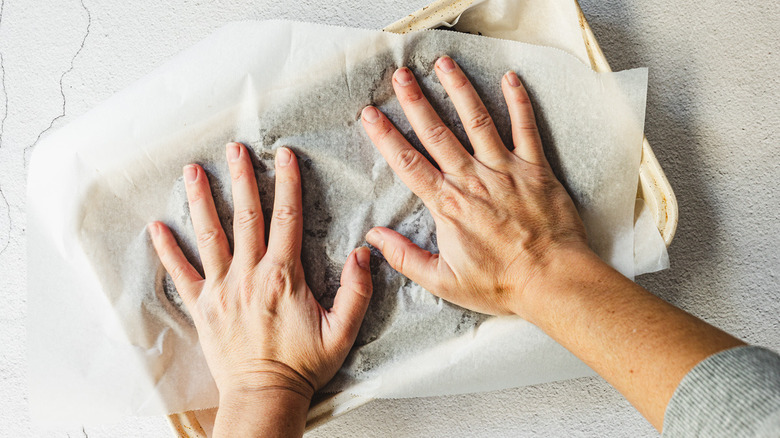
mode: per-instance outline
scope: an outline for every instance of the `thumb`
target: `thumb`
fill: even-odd
[[[339,322],[338,326],[345,330],[342,334],[351,344],[356,337],[369,304],[373,289],[370,268],[370,250],[364,246],[353,251],[349,256],[342,271],[341,280],[341,285],[334,299],[333,305],[328,313]]]
[[[429,291],[438,291],[439,277],[439,255],[422,249],[400,233],[383,227],[376,227],[368,232],[366,239],[369,243],[380,250],[391,267]]]

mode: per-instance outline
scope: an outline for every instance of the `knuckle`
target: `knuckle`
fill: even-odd
[[[403,99],[407,104],[415,105],[421,103],[425,101],[425,97],[421,90],[417,87],[407,87],[411,89],[404,94]]]
[[[531,101],[529,95],[524,90],[520,89],[515,93],[514,94],[514,100],[517,104],[524,105],[531,105]]]
[[[201,187],[193,187],[188,190],[188,199],[190,205],[194,205],[204,201],[206,194],[205,190]]]
[[[387,259],[393,268],[398,271],[403,272],[405,257],[405,252],[402,247],[398,246],[394,246],[391,250],[389,256]]]
[[[296,171],[288,168],[284,171],[280,171],[276,173],[275,180],[276,184],[284,186],[284,185],[295,186],[299,185],[298,179],[298,175]]]
[[[174,242],[167,238],[160,242],[152,242],[156,245],[154,247],[162,262],[172,262],[176,259],[174,259],[175,249],[179,246]]]
[[[233,169],[230,173],[233,181],[238,181],[246,177],[247,179],[250,175],[254,176],[254,172],[250,170],[243,166],[237,166],[237,168]]]
[[[227,310],[231,308],[233,303],[232,300],[232,296],[227,293],[223,290],[220,290],[216,295],[217,309],[223,314],[227,312]]]
[[[463,74],[459,74],[454,78],[451,85],[454,90],[460,90],[471,85],[470,82],[467,77]]]
[[[375,135],[378,143],[383,143],[389,140],[395,128],[388,122],[383,120],[381,123],[381,126],[378,127]]]
[[[221,241],[222,234],[220,230],[214,229],[205,230],[198,234],[197,238],[197,242],[200,247],[210,247],[215,245]]]
[[[372,296],[373,286],[371,275],[368,276],[361,276],[354,278],[352,278],[349,282],[348,288],[355,293],[364,298],[368,299]]]
[[[239,295],[245,304],[250,304],[253,300],[255,296],[257,291],[257,287],[254,281],[250,278],[243,278],[239,283],[238,289]]]
[[[439,198],[438,205],[438,211],[446,217],[453,218],[459,216],[461,211],[459,199],[457,197],[450,195],[444,195]]]
[[[273,212],[273,219],[277,224],[282,225],[287,225],[291,224],[295,222],[299,215],[298,209],[291,205],[287,204],[283,204],[276,207]]]
[[[527,135],[538,135],[538,127],[534,119],[532,117],[531,119],[520,122],[517,127],[518,131],[522,134]]]
[[[373,286],[370,280],[368,281],[357,280],[353,282],[352,290],[363,298],[370,298],[372,294]]]
[[[195,307],[195,312],[192,312],[198,314],[203,320],[209,323],[213,323],[219,321],[219,311],[207,301],[203,295],[197,301]]]
[[[496,185],[502,189],[506,191],[510,191],[511,193],[515,193],[517,189],[517,184],[515,178],[509,173],[500,172],[496,172],[495,175],[496,181]]]
[[[541,166],[534,166],[529,173],[532,175],[532,182],[542,190],[546,192],[552,192],[559,189],[563,189],[563,186],[552,171]]]
[[[245,208],[237,211],[235,215],[236,220],[239,226],[243,228],[254,228],[257,224],[261,216],[260,211],[256,209],[252,208]]]
[[[480,108],[479,110],[473,112],[467,120],[467,126],[472,130],[480,130],[489,129],[493,127],[493,120],[484,108]]]
[[[263,290],[269,294],[277,294],[286,292],[292,290],[292,279],[286,265],[282,263],[274,263],[270,270],[266,274],[263,278]]]
[[[465,201],[464,196],[457,188],[449,187],[442,190],[439,195],[436,202],[437,212],[446,218],[457,218],[462,216],[464,201]]]
[[[209,326],[218,326],[223,324],[225,316],[230,306],[228,295],[221,290],[216,290],[213,294],[201,295],[195,304],[195,310],[202,320],[206,321]]]
[[[486,185],[484,183],[479,177],[475,176],[465,176],[464,179],[464,185],[467,192],[473,195],[483,198],[489,197],[489,192]]]
[[[433,145],[440,145],[446,142],[449,138],[450,133],[448,128],[442,124],[438,123],[430,126],[425,129],[423,133],[423,138],[426,144]]]
[[[184,276],[186,271],[184,267],[181,265],[177,265],[172,267],[169,271],[169,273],[174,282],[175,283],[179,282],[183,277]]]
[[[419,162],[420,156],[417,152],[411,149],[406,148],[399,151],[396,155],[395,160],[397,167],[401,170],[405,171],[410,170],[416,166]]]

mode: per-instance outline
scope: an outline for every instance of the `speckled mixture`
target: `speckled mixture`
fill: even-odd
[[[269,218],[273,201],[273,153],[280,146],[290,147],[298,156],[303,179],[304,235],[302,258],[308,283],[321,304],[329,306],[337,289],[342,265],[351,249],[365,243],[363,236],[374,225],[394,228],[424,248],[436,251],[434,222],[422,203],[397,179],[365,135],[357,115],[366,104],[378,105],[419,150],[423,150],[402,114],[389,82],[392,72],[402,64],[414,70],[428,98],[460,139],[469,147],[460,123],[432,69],[436,57],[448,52],[470,76],[502,133],[508,133],[508,117],[498,84],[505,70],[516,69],[537,103],[537,114],[550,156],[584,214],[596,214],[588,229],[597,236],[606,229],[631,229],[636,176],[620,191],[606,188],[638,155],[641,127],[619,128],[622,118],[613,115],[620,111],[607,103],[618,90],[629,90],[631,84],[644,84],[645,71],[630,71],[603,79],[563,53],[549,50],[548,54],[582,76],[586,85],[602,91],[586,104],[572,97],[580,91],[570,84],[567,72],[523,65],[526,57],[538,57],[540,48],[519,45],[516,58],[464,55],[489,52],[486,39],[436,30],[407,38],[405,46],[348,60],[349,68],[336,75],[307,75],[307,81],[294,84],[299,90],[296,99],[273,89],[261,97],[271,105],[241,105],[144,147],[149,151],[166,151],[144,156],[139,162],[98,181],[85,202],[81,238],[101,277],[105,290],[123,319],[132,342],[147,351],[162,341],[162,352],[149,358],[150,368],[159,373],[169,363],[183,359],[172,355],[178,342],[190,342],[197,334],[170,280],[155,256],[143,225],[153,219],[163,220],[171,227],[189,259],[198,267],[197,253],[180,171],[183,160],[200,163],[207,170],[221,221],[232,244],[232,201],[223,144],[240,140],[252,149],[264,214]],[[393,270],[375,250],[372,266],[375,293],[353,351],[327,391],[336,390],[377,375],[383,366],[469,331],[487,317],[441,301]],[[617,200],[631,205],[623,216],[605,216],[599,209]],[[641,116],[644,105],[644,92],[627,93],[630,108]],[[632,129],[638,136],[636,146],[614,147],[617,138]],[[564,110],[584,113],[584,117],[565,117],[556,106],[565,101],[573,106]],[[608,258],[614,242],[609,240],[603,250]],[[597,139],[599,146],[575,139]]]

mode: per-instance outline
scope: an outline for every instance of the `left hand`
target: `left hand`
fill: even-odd
[[[235,249],[232,253],[217,214],[205,172],[199,165],[188,165],[183,169],[192,220],[205,276],[201,276],[185,257],[169,229],[160,222],[151,223],[149,228],[155,248],[164,266],[171,276],[196,326],[205,357],[220,392],[220,414],[228,396],[282,391],[284,396],[292,395],[304,400],[306,409],[314,392],[330,380],[342,364],[355,340],[372,293],[372,282],[369,266],[370,251],[362,246],[349,254],[341,276],[341,285],[331,309],[325,309],[317,302],[306,283],[300,257],[302,237],[302,210],[300,173],[295,156],[289,149],[279,148],[276,157],[275,201],[267,247],[264,236],[264,221],[254,172],[247,149],[241,144],[233,143],[226,145],[235,207],[234,222]]]

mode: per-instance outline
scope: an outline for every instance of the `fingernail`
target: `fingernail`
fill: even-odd
[[[520,87],[521,83],[518,77],[514,71],[510,71],[506,73],[506,75],[507,81],[510,86],[516,87]]]
[[[227,144],[227,152],[228,160],[232,161],[236,161],[239,159],[241,150],[240,149],[240,145],[234,142],[232,142]]]
[[[374,123],[380,118],[379,111],[375,107],[371,106],[366,106],[363,110],[361,115],[362,119],[367,121],[369,123]]]
[[[192,183],[196,181],[198,176],[198,171],[196,166],[191,164],[186,166],[185,166],[183,170],[185,181],[188,183]]]
[[[413,75],[410,70],[406,67],[402,67],[396,71],[395,78],[396,82],[403,86],[407,86],[412,83],[414,79]]]
[[[380,233],[372,229],[368,232],[366,236],[366,240],[373,246],[382,251],[384,242]]]
[[[276,159],[277,165],[284,167],[291,163],[292,153],[289,149],[282,147],[277,150]]]
[[[371,251],[364,247],[363,248],[359,248],[356,252],[357,261],[359,266],[364,270],[369,271],[370,269],[370,252]]]
[[[152,223],[147,226],[147,229],[150,234],[153,238],[155,238],[160,235],[159,234],[160,232],[159,225],[155,223]]]
[[[441,70],[447,73],[453,72],[456,68],[456,66],[454,62],[451,58],[447,56],[442,56],[444,57],[440,57],[437,64]]]

